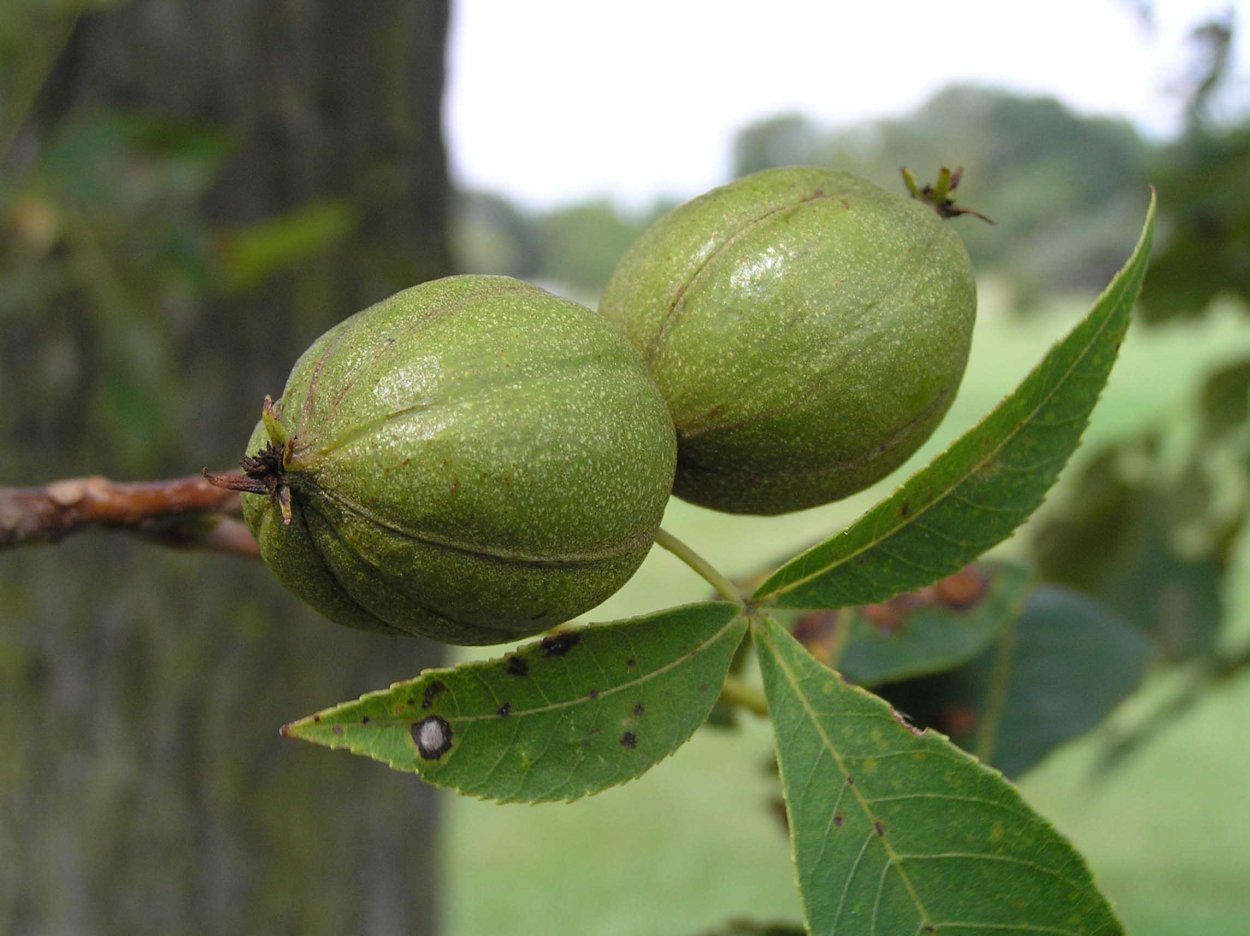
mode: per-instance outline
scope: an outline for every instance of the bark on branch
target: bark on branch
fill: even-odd
[[[98,476],[60,480],[38,487],[0,487],[0,550],[26,545],[55,543],[71,533],[87,529],[122,529],[168,547],[212,550],[258,559],[258,547],[245,525],[237,518],[242,512],[238,493],[214,486],[200,476],[139,483],[117,482]]]

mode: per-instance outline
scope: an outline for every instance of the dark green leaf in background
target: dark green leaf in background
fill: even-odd
[[[832,666],[857,685],[872,686],[952,669],[977,656],[1018,613],[1032,584],[1032,574],[1022,567],[1003,563],[987,563],[970,566],[918,592],[905,593],[880,604],[829,611],[808,612],[798,617],[791,629],[795,637],[820,661]]]
[[[735,730],[739,727],[741,707],[734,702],[721,697],[717,700],[708,716],[706,727],[725,730]],[[739,645],[730,664],[728,675],[737,676],[742,673],[750,656],[750,641],[742,641]]]
[[[883,687],[880,693],[916,724],[932,727],[1009,777],[1018,777],[1056,748],[1092,729],[1138,687],[1155,654],[1149,639],[1103,604],[1067,589],[1043,585],[1030,594],[1020,614],[1007,622],[995,644],[969,664],[951,672]]]
[[[1155,272],[1143,291],[1141,313],[1144,323],[1176,319],[1194,319],[1202,316],[1217,296],[1236,296],[1245,308],[1250,296],[1250,266],[1245,259],[1250,246],[1250,173],[1245,172],[1250,156],[1250,129],[1243,124],[1193,131],[1159,154],[1153,176],[1167,199],[1164,215],[1167,231],[1153,262]]]
[[[773,722],[800,889],[808,928],[813,934],[1040,933],[1109,936],[1124,932],[1108,904],[1096,889],[1083,859],[1051,826],[1031,810],[1010,784],[938,735],[911,728],[882,700],[848,683],[816,661],[776,623],[766,620],[752,626]]]
[[[1173,528],[1180,520],[1196,521],[1203,512],[1201,491],[1193,479],[1187,479],[1186,490],[1166,490],[1157,480],[1128,480],[1119,469],[1119,449],[1111,449],[1089,464],[1078,480],[1069,506],[1039,527],[1032,547],[1042,579],[1073,587],[1098,599],[1153,640],[1162,658],[1179,661],[1208,653],[1214,647],[1223,615],[1222,587],[1223,563],[1218,556],[1184,555],[1177,548]],[[1188,502],[1188,517],[1177,517],[1180,501]]]
[[[90,0],[64,0],[60,2],[38,2],[34,0],[8,0],[0,17],[0,158],[4,155],[27,111],[72,32],[79,17],[85,8],[91,5]]]
[[[44,193],[98,226],[102,234],[110,234],[138,221],[166,226],[189,217],[195,199],[206,193],[220,173],[234,146],[226,132],[205,126],[139,114],[107,112],[87,115],[62,124],[51,137],[38,171],[38,183]]]
[[[1211,372],[1207,377],[1201,390],[1199,405],[1202,430],[1207,437],[1216,437],[1244,426],[1250,419],[1250,359],[1242,358]]]
[[[796,923],[765,923],[743,919],[732,919],[719,928],[702,932],[698,936],[804,936],[804,930],[802,926]]]
[[[708,716],[747,627],[736,605],[709,601],[629,620],[559,631],[500,659],[438,670],[294,722],[282,729],[287,735],[374,758],[398,770],[415,772],[428,782],[489,800],[532,802],[575,799],[637,777],[685,742]]]
[[[1024,382],[980,423],[886,499],[837,536],[804,552],[771,575],[755,594],[760,603],[793,608],[832,608],[876,602],[934,581],[958,569],[1006,538],[1038,507],[1079,441],[1116,356],[1148,264],[1155,209],[1153,193],[1138,247],[1087,316],[1064,340],[1051,350]]]
[[[0,303],[17,327],[51,329],[67,315],[81,316],[81,323],[64,338],[74,350],[59,379],[46,376],[43,391],[55,393],[45,408],[65,415],[86,445],[101,453],[110,472],[138,477],[159,469],[153,455],[185,445],[187,421],[179,416],[192,391],[184,367],[203,292],[217,287],[209,238],[198,205],[220,174],[234,145],[226,132],[179,120],[93,108],[45,130],[37,161],[14,177],[14,186],[0,190],[0,216],[11,225],[0,236]],[[76,391],[88,396],[84,405],[70,399]],[[78,404],[88,411],[73,417],[69,408]],[[40,379],[39,368],[31,366],[28,377]]]
[[[273,275],[312,261],[349,239],[358,224],[355,209],[345,200],[325,199],[277,216],[268,218],[251,226],[223,233],[219,250],[225,289],[231,291],[244,291],[253,289]]]

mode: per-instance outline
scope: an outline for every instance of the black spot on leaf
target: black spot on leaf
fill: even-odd
[[[580,642],[580,635],[574,632],[561,632],[542,638],[541,645],[544,655],[550,657],[562,657]]]
[[[637,737],[635,733],[631,731],[626,731],[621,737],[620,741],[621,745],[629,749],[635,749],[637,742]]]
[[[509,675],[523,677],[528,675],[529,669],[527,661],[521,657],[514,655],[508,658],[506,666],[506,671]]]
[[[446,720],[438,716],[429,716],[411,725],[410,732],[421,757],[426,760],[438,760],[450,749],[452,741],[452,728]]]
[[[436,680],[428,684],[424,689],[421,707],[424,710],[428,710],[432,705],[435,699],[447,689],[446,685],[440,681]]]
[[[591,689],[588,694],[588,698],[593,701],[598,699],[599,695],[599,690]]]
[[[843,826],[845,819],[844,815],[840,813],[836,813],[833,818],[834,826],[839,828]]]
[[[637,702],[634,706],[632,711],[635,718],[639,717],[645,712],[645,708],[642,702]]]
[[[874,830],[879,837],[883,837],[885,835],[886,829],[885,825],[879,821],[874,821],[873,826]]]
[[[498,709],[497,713],[499,717],[505,717],[509,715],[511,710],[510,703],[505,703]]]

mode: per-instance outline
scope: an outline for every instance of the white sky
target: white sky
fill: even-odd
[[[1053,94],[1080,112],[1123,115],[1154,136],[1174,131],[1178,108],[1168,89],[1186,72],[1186,30],[1208,10],[1238,7],[1240,77],[1244,86],[1250,54],[1248,0],[1157,0],[1155,26],[1148,31],[1126,0],[1052,0],[1037,4],[1004,0],[849,0],[718,0],[453,0],[446,129],[454,179],[461,185],[498,191],[535,208],[602,194],[637,205],[663,193],[684,199],[726,180],[733,132],[754,119],[797,110],[828,126],[908,112],[939,88],[955,80],[989,83],[1022,92]]]

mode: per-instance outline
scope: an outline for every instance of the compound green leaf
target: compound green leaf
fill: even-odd
[[[633,619],[559,631],[499,659],[426,672],[419,677],[296,721],[282,728],[286,735],[367,756],[462,793],[504,802],[570,800],[634,779],[683,744],[704,721],[717,698],[746,626],[735,604],[708,601]]]
[[[1050,585],[1037,586],[987,650],[957,670],[886,686],[881,693],[914,723],[931,726],[949,736],[951,740],[1011,777],[1018,777],[1057,747],[1089,731],[1137,689],[1155,654],[1149,639],[1105,605],[1077,592]]]
[[[878,602],[895,594],[921,587],[957,570],[1003,540],[1038,507],[1078,443],[1113,364],[1147,268],[1155,214],[1153,193],[1143,229],[1133,254],[1082,322],[1050,351],[1034,371],[977,426],[842,533],[802,553],[776,571],[756,590],[757,603],[794,608],[831,608]]]
[[[780,768],[803,907],[812,934],[992,934],[1027,933],[1111,936],[1124,932],[1077,851],[1027,805],[1009,783],[935,733],[916,731],[884,702],[818,663],[780,625],[766,619],[752,626],[776,736]]]

